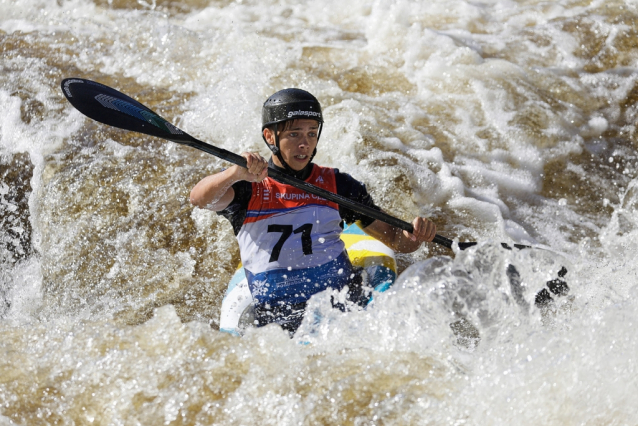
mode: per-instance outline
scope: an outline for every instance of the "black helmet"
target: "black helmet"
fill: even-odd
[[[278,91],[267,99],[263,106],[262,113],[262,130],[267,127],[273,124],[295,119],[313,119],[323,124],[322,112],[320,104],[316,98],[308,92],[301,89],[293,88]]]
[[[319,101],[311,94],[305,90],[294,88],[287,88],[279,91],[269,97],[264,104],[262,110],[262,133],[265,128],[269,126],[290,120],[299,119],[312,119],[318,121],[319,125],[317,140],[319,139],[323,125],[323,119],[321,107]],[[294,171],[284,160],[280,152],[278,132],[275,130],[275,145],[271,145],[267,143],[266,139],[262,136],[268,147],[279,159],[289,173],[298,177],[304,175],[303,170],[299,172]],[[312,160],[316,154],[316,147],[311,156],[308,166],[310,166]]]

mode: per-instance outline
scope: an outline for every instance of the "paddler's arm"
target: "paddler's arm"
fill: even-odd
[[[435,224],[426,218],[420,217],[416,217],[412,223],[414,230],[413,234],[395,227],[379,220],[376,220],[363,229],[365,233],[377,239],[395,251],[401,253],[410,253],[418,249],[421,244],[425,242],[432,242],[436,233],[436,228]]]
[[[247,168],[242,167],[235,165],[218,173],[206,177],[196,184],[191,191],[190,196],[190,200],[191,204],[197,207],[217,211],[223,210],[233,201],[235,194],[232,185],[238,181],[259,182],[266,178],[268,173],[268,162],[257,153],[250,153],[246,152],[241,155],[247,160]]]

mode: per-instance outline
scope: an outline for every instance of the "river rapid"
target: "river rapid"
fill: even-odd
[[[491,1],[443,0],[310,1],[202,0],[0,0],[0,425],[580,425],[638,425],[638,261],[638,131],[638,4],[632,0]],[[480,244],[462,252],[427,244],[413,254],[397,256],[401,275],[391,291],[377,296],[368,310],[346,314],[329,310],[328,295],[315,296],[310,305],[327,319],[319,327],[306,323],[292,340],[276,326],[250,330],[241,338],[219,332],[220,301],[240,257],[230,224],[213,213],[191,207],[188,196],[195,182],[229,165],[192,148],[102,125],[81,115],[63,98],[59,81],[70,76],[99,81],[132,96],[193,136],[233,152],[267,151],[259,133],[261,104],[272,93],[286,87],[302,87],[318,96],[327,118],[315,162],[344,170],[365,183],[380,207],[405,221],[422,214],[435,220],[440,235]],[[542,308],[534,304],[535,295],[565,267],[569,292]],[[500,242],[534,245],[533,249],[505,250]],[[519,274],[513,283],[510,264]]]

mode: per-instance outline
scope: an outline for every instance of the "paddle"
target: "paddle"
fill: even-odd
[[[142,104],[117,90],[96,82],[79,78],[67,78],[62,81],[61,85],[63,93],[69,102],[78,110],[85,115],[97,121],[108,125],[157,137],[195,148],[242,167],[246,167],[246,160],[241,156],[198,140],[173,125]],[[413,225],[385,213],[310,184],[269,167],[268,175],[279,181],[334,202],[340,205],[409,232],[413,233]],[[448,248],[452,248],[453,241],[437,234],[432,241]],[[459,248],[463,250],[477,244],[476,242],[459,243]],[[531,247],[514,243],[514,247],[521,249]],[[501,243],[504,248],[512,250],[508,244]]]

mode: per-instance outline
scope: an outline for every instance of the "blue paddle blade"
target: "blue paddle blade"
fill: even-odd
[[[73,106],[89,118],[108,125],[166,139],[177,142],[190,142],[193,138],[142,104],[115,89],[93,81],[79,78],[67,78],[62,81],[61,86],[64,95]]]

